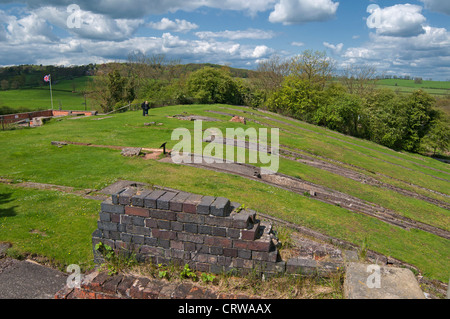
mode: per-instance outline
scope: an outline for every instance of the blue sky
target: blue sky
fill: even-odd
[[[34,64],[75,65],[125,60],[131,51],[140,51],[149,55],[164,54],[169,58],[179,58],[182,63],[201,62],[225,64],[235,67],[254,69],[258,63],[275,55],[288,58],[308,49],[324,51],[334,60],[338,71],[350,65],[370,65],[376,67],[379,74],[417,76],[439,80],[450,80],[450,0],[444,0],[339,0],[190,0],[104,0],[96,1],[82,0],[0,1],[0,65]]]

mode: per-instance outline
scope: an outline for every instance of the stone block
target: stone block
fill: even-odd
[[[356,263],[349,263],[346,269],[346,278],[344,284],[344,295],[346,299],[425,299],[425,296],[411,270],[405,268],[387,267],[383,267],[375,265]]]
[[[127,233],[138,235],[147,236],[151,236],[151,232],[149,228],[140,226],[136,226],[130,224],[126,226],[126,229]]]
[[[167,220],[172,221],[176,221],[177,219],[177,213],[171,211],[161,210],[149,209],[150,218],[151,217],[157,219]]]
[[[196,214],[185,213],[179,212],[181,213],[177,213],[177,221],[179,222],[186,223],[203,224],[205,221],[205,216]]]
[[[152,193],[152,190],[144,190],[140,191],[137,191],[137,193],[131,197],[131,204],[134,206],[144,207],[144,198]]]
[[[222,197],[219,197],[215,199],[215,201],[211,204],[210,209],[210,214],[214,216],[223,217],[229,216],[231,212],[231,205],[230,200]]]
[[[182,232],[184,229],[184,224],[180,222],[176,221],[171,221],[171,230],[179,232]]]
[[[209,236],[205,236],[204,243],[205,245],[212,246],[216,246],[226,248],[232,248],[232,240],[228,238],[219,237]]]
[[[99,214],[99,220],[103,222],[111,222],[111,215],[110,213],[106,213],[101,211]]]
[[[113,204],[112,200],[111,199],[107,199],[101,203],[101,211],[106,213],[123,214],[124,214],[124,206]]]
[[[197,206],[200,204],[203,197],[202,195],[193,194],[189,194],[191,195],[184,201],[182,211],[188,213],[197,213]]]
[[[148,208],[151,208],[156,209],[157,207],[157,199],[164,195],[165,193],[165,191],[159,190],[154,190],[148,195],[144,198],[144,206]]]
[[[171,192],[167,192],[164,194],[156,200],[157,209],[165,210],[169,210],[170,208],[170,201],[179,193]]]
[[[223,255],[226,257],[238,257],[238,250],[234,248],[223,248]]]
[[[286,263],[286,271],[291,274],[314,275],[317,271],[318,263],[314,260],[302,258],[291,258],[293,259],[289,259]]]
[[[198,225],[198,232],[199,234],[212,235],[212,228],[214,227],[207,225]]]
[[[150,218],[146,218],[145,221],[145,226],[152,229],[155,228],[157,228],[157,220]]]
[[[158,228],[162,230],[171,230],[171,222],[167,220],[157,220],[157,228]]]
[[[184,225],[184,231],[190,233],[198,233],[198,225],[196,224],[187,223],[185,224]]]
[[[179,233],[177,234],[178,240],[182,241],[195,243],[198,244],[203,244],[205,239],[203,235],[192,234],[182,232],[184,233]]]
[[[149,210],[145,208],[138,207],[126,206],[125,209],[125,214],[135,216],[145,217],[148,218],[149,216]]]
[[[115,223],[101,221],[97,221],[98,229],[99,229],[103,231],[118,231],[118,225]]]
[[[134,196],[137,190],[133,188],[126,188],[124,191],[119,194],[119,204],[122,205],[130,205],[132,196]]]
[[[230,238],[235,239],[239,239],[241,236],[241,230],[234,228],[227,228],[227,237]]]
[[[180,212],[183,210],[183,206],[184,202],[188,199],[188,197],[192,194],[184,192],[180,192],[174,197],[170,200],[169,208],[171,211]]]
[[[227,229],[223,227],[212,227],[212,235],[215,236],[222,237],[226,237],[227,233]]]
[[[200,214],[205,215],[209,215],[210,213],[210,207],[215,200],[216,199],[215,197],[207,196],[203,196],[200,202],[197,206],[197,213]]]
[[[259,223],[253,224],[253,227],[250,229],[243,229],[242,232],[242,237],[240,237],[244,240],[248,240],[252,241],[256,240],[257,236],[258,234],[259,236],[259,229],[260,227]]]
[[[254,241],[248,241],[248,249],[252,250],[253,251],[259,251],[268,252],[273,248],[273,244],[271,240],[258,240]]]
[[[169,240],[175,240],[177,237],[177,233],[172,231],[167,230],[153,229],[152,232],[152,237],[155,238]]]

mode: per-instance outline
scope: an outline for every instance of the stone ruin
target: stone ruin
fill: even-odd
[[[140,262],[150,262],[156,264],[171,264],[182,265],[187,264],[194,270],[218,274],[233,271],[243,274],[255,271],[269,275],[286,272],[293,274],[313,274],[318,273],[325,275],[338,270],[342,263],[324,262],[298,257],[283,261],[280,256],[278,248],[278,241],[271,223],[258,219],[257,212],[244,208],[239,204],[222,197],[205,196],[169,189],[127,187],[114,194],[102,203],[98,223],[98,229],[92,234],[92,240],[95,262],[100,263],[104,261],[101,254],[94,247],[101,242],[113,248],[116,253],[134,253]]]

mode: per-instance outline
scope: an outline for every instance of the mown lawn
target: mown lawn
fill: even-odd
[[[165,117],[185,112],[222,118],[224,122],[203,122],[204,128],[216,127],[225,131],[225,127],[239,127],[243,125],[228,122],[229,117],[204,112],[208,109],[223,110],[218,106],[176,106],[151,110],[149,117],[143,118],[140,112],[128,112],[100,120],[94,118],[53,120],[46,127],[0,132],[0,147],[3,151],[0,163],[0,177],[83,188],[100,189],[120,179],[133,180],[208,195],[228,197],[260,212],[278,217],[357,244],[368,238],[369,248],[402,260],[418,267],[430,278],[445,281],[449,279],[448,261],[450,250],[448,240],[420,231],[407,231],[387,224],[370,217],[350,212],[342,208],[317,201],[310,198],[233,175],[137,158],[125,158],[116,150],[70,145],[60,148],[51,145],[51,141],[61,140],[107,145],[132,146],[157,148],[165,141],[170,149],[178,141],[171,141],[172,130],[179,127],[193,128],[195,123]],[[95,229],[100,203],[75,196],[46,191],[38,191],[1,185],[0,192],[5,198],[0,204],[0,241],[12,241],[20,251],[38,253],[53,259],[64,265],[72,263],[89,264],[91,257],[90,233]],[[414,163],[429,164],[428,159],[413,155],[394,152],[356,139],[350,139],[358,146],[330,138],[334,133],[316,127],[317,135],[305,136],[298,123],[293,123],[299,126],[299,138],[291,135],[282,137],[282,143],[296,147],[314,147],[316,141],[324,148],[313,148],[321,155],[327,155],[362,166],[370,159],[372,171],[395,175],[407,180],[421,181],[408,175],[423,175],[426,185],[448,193],[448,189],[435,185],[440,181],[422,173],[431,171]],[[421,201],[416,201],[358,184],[352,181],[293,162],[281,160],[280,172],[310,180],[386,206],[401,208],[401,212],[409,217],[448,227],[448,211],[439,210]],[[441,163],[433,163],[433,167],[445,171],[447,167]],[[402,175],[395,169],[402,169],[398,165],[410,168]],[[163,126],[143,126],[149,122],[163,123]],[[350,156],[352,150],[357,157],[358,161]],[[341,156],[340,152],[347,152],[349,156]],[[378,156],[389,161],[377,161]],[[364,155],[366,151],[371,153],[371,157]],[[40,232],[48,235],[43,237]]]

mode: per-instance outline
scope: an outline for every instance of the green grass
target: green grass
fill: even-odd
[[[50,141],[61,140],[98,144],[157,148],[164,142],[168,142],[168,148],[172,148],[178,141],[171,141],[172,130],[179,127],[193,128],[195,123],[165,117],[185,112],[216,117],[223,122],[203,122],[203,128],[216,127],[224,131],[228,127],[244,127],[240,124],[228,122],[230,117],[204,112],[209,109],[225,111],[219,106],[201,106],[195,105],[151,109],[149,118],[143,118],[140,112],[126,112],[100,121],[91,118],[54,120],[40,128],[0,132],[0,146],[2,153],[0,164],[0,177],[83,188],[100,189],[120,179],[139,181],[207,195],[227,197],[251,208],[359,245],[365,238],[369,238],[369,248],[413,264],[423,271],[429,278],[447,281],[449,277],[448,262],[450,247],[447,240],[421,231],[400,229],[368,216],[354,213],[333,205],[326,204],[304,196],[229,174],[135,158],[125,158],[116,150],[70,145],[60,148],[51,145]],[[0,241],[12,241],[17,249],[40,254],[56,260],[61,264],[78,263],[88,264],[92,256],[90,237],[96,226],[96,218],[100,204],[70,195],[62,195],[56,192],[27,190],[3,185],[0,189],[0,194],[6,194],[6,201],[0,202]],[[448,185],[426,174],[447,176],[448,165],[413,154],[398,153],[369,142],[343,136],[334,132],[294,121],[289,121],[293,126],[285,126],[296,134],[283,132],[280,143],[306,150],[351,164],[429,187],[448,194]],[[280,172],[314,182],[388,207],[413,219],[448,228],[449,212],[431,205],[367,185],[363,185],[339,176],[287,160],[281,160]],[[63,238],[63,234],[68,233],[66,221],[73,218],[72,233],[82,229],[76,249],[71,248],[72,242]],[[33,228],[52,235],[41,239],[30,232]],[[154,121],[165,125],[147,127],[144,123]],[[12,206],[16,215],[6,217]],[[261,127],[249,121],[247,127]],[[71,251],[71,256],[61,250]],[[429,167],[443,171],[434,171]]]
[[[37,88],[1,91],[0,92],[0,109],[7,107],[12,110],[16,110],[21,111],[25,110],[30,111],[51,109],[51,99],[49,86],[47,84],[46,86]],[[81,91],[87,87],[87,84],[91,77],[86,76],[74,79],[75,80],[65,80],[53,85],[52,84],[53,104],[54,109],[59,109],[60,106],[63,110],[85,110],[85,101]],[[72,83],[75,83],[75,93],[71,92],[73,91]],[[90,102],[88,99],[87,104],[88,104],[87,109],[90,110]]]
[[[394,79],[385,79],[377,81],[377,86],[381,87],[385,87],[397,90],[403,93],[410,93],[416,90],[421,89],[433,95],[438,95],[438,96],[450,94],[450,81],[431,81],[423,80],[420,84],[415,82],[414,80]]]

